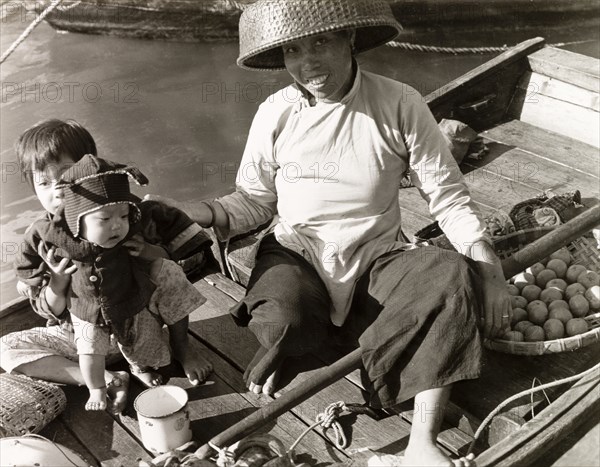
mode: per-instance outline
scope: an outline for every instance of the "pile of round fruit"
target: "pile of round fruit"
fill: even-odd
[[[503,340],[532,342],[559,339],[584,333],[589,330],[589,322],[582,318],[590,314],[600,312],[600,283],[598,274],[579,264],[571,264],[573,259],[566,247],[551,254],[547,260],[533,265],[525,271],[509,279],[507,287],[511,295],[512,309],[511,330],[504,333]]]

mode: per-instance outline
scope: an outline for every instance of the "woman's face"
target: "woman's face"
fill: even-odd
[[[294,79],[315,97],[316,101],[339,101],[350,89],[352,85],[352,65],[351,42],[350,34],[346,31],[342,32],[325,33],[298,40],[282,46],[286,69]]]

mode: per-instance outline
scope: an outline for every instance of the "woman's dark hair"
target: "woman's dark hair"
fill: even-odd
[[[45,170],[53,164],[57,164],[63,155],[75,162],[79,161],[86,154],[97,155],[96,143],[90,133],[82,126],[74,120],[67,120],[49,119],[38,123],[24,131],[15,144],[15,148],[20,169],[29,184],[33,187],[33,171],[40,172]]]

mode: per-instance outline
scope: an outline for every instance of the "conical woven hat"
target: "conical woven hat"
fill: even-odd
[[[260,0],[245,9],[241,16],[239,25],[240,53],[237,63],[242,68],[257,70],[277,70],[285,68],[281,45],[313,35],[349,29],[356,29],[355,49],[357,53],[379,46],[395,38],[402,28],[393,16],[390,6],[385,0]]]

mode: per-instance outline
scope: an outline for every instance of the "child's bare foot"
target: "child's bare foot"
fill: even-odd
[[[129,386],[129,374],[124,371],[116,371],[110,374],[110,379],[106,381],[107,391],[107,395],[109,402],[109,409],[114,413],[118,414],[122,413],[126,406]]]
[[[175,357],[176,359],[181,365],[188,379],[192,385],[197,385],[205,382],[208,377],[213,370],[212,364],[194,351],[189,350],[184,357],[180,358]]]
[[[107,390],[106,386],[99,388],[89,388],[90,396],[88,400],[85,405],[85,409],[89,411],[98,411],[105,410],[107,406],[106,400]]]
[[[162,377],[160,374],[148,367],[136,367],[132,365],[130,367],[131,373],[141,384],[148,388],[150,388],[161,385],[163,382]]]

